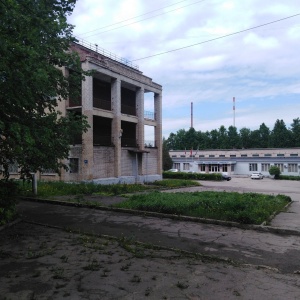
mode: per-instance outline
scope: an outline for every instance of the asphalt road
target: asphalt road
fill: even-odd
[[[300,235],[275,234],[270,232],[263,232],[254,230],[200,223],[172,220],[168,218],[160,218],[91,209],[54,205],[43,203],[22,201],[18,206],[18,210],[21,214],[23,219],[28,221],[75,230],[82,232],[97,234],[131,238],[144,243],[150,243],[161,246],[180,249],[188,251],[210,255],[225,259],[231,259],[240,263],[246,263],[266,266],[279,269],[282,273],[292,273],[300,271]],[[233,190],[243,192],[256,192],[289,194],[299,206],[299,183],[288,181],[275,181],[270,179],[254,180],[247,178],[234,178],[228,182],[204,182],[202,187],[186,189],[190,191],[210,189],[211,190]],[[300,217],[295,212],[294,219]]]

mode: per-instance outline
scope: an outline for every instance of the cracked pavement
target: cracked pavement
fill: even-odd
[[[281,213],[272,221],[271,226],[278,229],[278,233],[273,232],[162,218],[124,213],[35,202],[21,201],[17,207],[23,221],[31,223],[22,222],[0,232],[0,254],[4,258],[0,263],[0,277],[3,284],[0,288],[0,295],[7,295],[6,299],[28,299],[33,295],[40,299],[146,299],[211,299],[296,299],[300,298],[300,229],[299,225],[300,213],[299,205],[300,191],[296,182],[275,182],[269,178],[259,181],[252,181],[248,178],[233,178],[231,182],[202,182],[202,187],[182,189],[179,190],[224,190],[244,192],[251,191],[286,194],[292,197],[293,203],[287,212]],[[49,261],[44,257],[36,257],[36,263],[24,278],[16,275],[18,267],[8,253],[19,253],[28,250],[28,243],[34,248],[34,238],[41,246],[44,236],[48,238],[47,242],[59,239],[59,243],[52,246],[57,248]],[[70,244],[67,237],[85,234],[94,234],[108,247],[104,252],[83,251],[83,245]],[[43,264],[60,265],[61,254],[63,250],[67,252],[70,262],[67,276],[68,282],[60,283],[61,288],[56,288],[57,284],[49,276],[49,266],[45,269]],[[109,236],[141,242],[147,246],[152,244],[162,247],[155,250],[143,249],[133,255],[112,242],[103,242]],[[103,265],[101,269],[88,272],[82,271],[84,259],[101,261]],[[27,281],[39,281],[41,289],[32,287]],[[30,273],[36,271],[44,275],[37,279]],[[16,282],[20,281],[18,288],[12,288],[12,276]],[[188,252],[179,255],[174,249],[180,249]],[[14,230],[18,236],[19,241],[14,238]],[[294,234],[281,229],[294,230]],[[45,224],[46,228],[32,223]],[[194,257],[192,253],[197,253],[201,256]],[[59,228],[68,229],[69,234]],[[143,257],[135,255],[143,252]],[[3,232],[8,232],[9,239]],[[30,262],[25,260],[24,265]]]

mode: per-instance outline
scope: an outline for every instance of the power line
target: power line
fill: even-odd
[[[91,32],[97,31],[102,29],[116,25],[133,19],[149,14],[159,10],[164,9],[168,7],[176,5],[180,3],[188,1],[189,0],[184,0],[180,1],[170,5],[157,9],[153,10],[137,16],[127,19],[121,21],[108,25],[85,32],[79,35],[79,36],[87,34]]]
[[[98,35],[121,28],[134,24],[147,20],[153,18],[169,13],[186,7],[202,2],[207,1],[205,0],[201,0],[178,8],[165,12],[158,14],[157,15],[148,17],[138,21],[132,22],[128,24],[123,25],[118,27],[103,31],[102,32],[89,35],[85,36],[85,38],[87,38],[93,36]]]
[[[286,20],[300,15],[300,13],[293,15],[280,19],[266,23],[252,27],[242,30],[225,35],[219,37],[204,41],[194,44],[182,47],[159,53],[141,58],[135,59],[130,61],[132,62],[141,60],[153,57],[158,56],[172,52],[178,51],[184,49],[196,46],[202,44],[214,41],[220,39],[224,38],[241,33],[245,32],[262,27],[267,26],[271,24]]]

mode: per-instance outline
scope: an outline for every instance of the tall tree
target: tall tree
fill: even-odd
[[[4,168],[2,172],[7,179],[9,176],[8,167],[10,163],[17,162],[20,168],[22,176],[30,176],[30,172],[46,169],[54,169],[58,171],[61,167],[66,167],[60,160],[68,157],[69,143],[73,136],[86,130],[88,124],[82,116],[69,114],[63,117],[57,109],[58,102],[68,98],[72,92],[72,97],[78,96],[80,85],[83,75],[78,55],[69,52],[70,43],[74,41],[72,34],[73,26],[67,23],[67,17],[73,10],[76,0],[43,0],[39,1],[25,0],[2,0],[0,4],[0,132],[0,163]],[[62,66],[70,67],[74,71],[71,82],[62,72]]]
[[[210,135],[211,145],[210,144],[211,148],[212,149],[217,149],[221,148],[219,146],[219,131],[215,129],[213,130],[211,130],[209,134]]]
[[[237,133],[237,128],[233,126],[229,126],[228,131],[228,142],[229,148],[240,148],[240,137],[238,131]]]
[[[266,123],[262,123],[259,128],[259,133],[260,137],[259,146],[261,148],[267,148],[269,147],[270,139],[270,129],[264,124]]]
[[[163,152],[162,150],[163,170],[165,171],[171,169],[173,165],[173,162],[169,154],[169,150],[170,150],[168,147],[167,142],[164,137],[163,140]]]
[[[271,134],[271,145],[272,147],[281,148],[286,148],[291,147],[292,142],[291,133],[287,128],[284,121],[281,119],[282,120],[277,119],[275,123],[274,127]]]
[[[256,130],[251,131],[250,136],[250,141],[251,147],[249,148],[260,148],[260,132],[257,128]]]
[[[226,149],[230,148],[228,146],[228,136],[227,129],[222,125],[219,129],[219,149]]]
[[[293,123],[291,124],[292,140],[292,146],[295,147],[300,147],[300,119],[298,118],[294,119],[293,118]]]
[[[248,128],[245,127],[240,129],[240,133],[241,147],[247,149],[247,148],[251,148],[252,147],[251,140],[251,130]]]

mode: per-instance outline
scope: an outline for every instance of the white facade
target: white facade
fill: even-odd
[[[236,149],[230,150],[226,149],[222,150],[196,150],[192,151],[178,150],[171,150],[169,153],[173,161],[173,167],[183,172],[212,173],[223,172],[232,175],[250,176],[254,171],[261,172],[265,177],[270,176],[269,172],[269,168],[274,165],[279,167],[282,175],[300,176],[300,148],[292,148],[288,149],[280,148],[268,148],[266,149]]]

